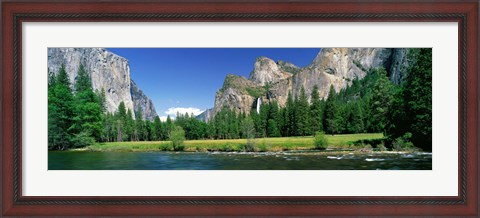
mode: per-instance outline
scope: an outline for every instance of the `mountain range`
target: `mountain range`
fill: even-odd
[[[403,48],[323,48],[307,67],[299,67],[286,61],[275,61],[266,57],[258,57],[248,78],[231,74],[227,75],[222,86],[215,94],[215,102],[213,108],[206,110],[196,117],[206,122],[224,107],[248,114],[261,103],[276,101],[280,107],[284,107],[289,93],[295,96],[299,95],[301,88],[304,88],[309,97],[314,86],[318,86],[320,98],[325,98],[328,94],[331,84],[337,92],[348,86],[355,79],[362,79],[371,68],[385,67],[392,82],[397,84],[403,81],[405,69],[408,65],[407,53],[409,49]],[[106,99],[106,108],[108,112],[115,112],[122,100],[127,108],[135,113],[141,112],[144,119],[153,120],[157,115],[154,105],[130,77],[130,68],[128,60],[103,48],[48,48],[48,72],[57,73],[63,63],[73,85],[81,63],[89,73],[92,83],[92,88],[97,91],[104,91]]]
[[[215,104],[213,108],[207,110],[197,118],[207,121],[224,107],[232,109],[238,113],[241,112],[248,114],[261,103],[276,101],[280,107],[284,107],[290,92],[295,98],[303,87],[309,97],[314,86],[318,86],[319,90],[319,94],[321,98],[327,97],[332,84],[337,92],[351,84],[354,79],[362,79],[367,73],[369,69],[381,67],[385,68],[391,81],[396,84],[400,83],[403,79],[405,75],[405,69],[408,65],[407,53],[409,49],[403,48],[323,48],[308,66],[302,68],[288,62],[282,61],[275,61],[265,57],[261,57],[257,58],[252,71],[248,78],[231,74],[227,75],[222,86],[215,94]]]

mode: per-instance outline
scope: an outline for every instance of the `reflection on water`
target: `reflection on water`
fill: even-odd
[[[374,153],[370,154],[323,152],[273,152],[255,153],[233,152],[210,152],[212,153],[194,152],[89,152],[67,151],[49,151],[48,156],[48,169],[51,170],[432,170],[432,154],[419,152],[407,154],[403,153]]]

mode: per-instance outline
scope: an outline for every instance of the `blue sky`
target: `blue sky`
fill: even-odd
[[[222,85],[226,74],[234,74],[248,77],[253,68],[256,57],[265,56],[275,61],[282,60],[290,62],[301,67],[308,65],[313,60],[320,50],[319,48],[195,48],[107,48],[108,50],[129,60],[131,77],[145,94],[152,100],[159,116],[175,115],[177,111],[199,113],[204,110],[213,107],[216,92]]]

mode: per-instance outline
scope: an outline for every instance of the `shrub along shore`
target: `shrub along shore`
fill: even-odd
[[[315,144],[315,138],[311,136],[305,137],[282,137],[274,138],[240,139],[214,140],[187,140],[183,142],[183,146],[179,149],[175,149],[171,141],[148,141],[126,142],[113,142],[99,143],[80,149],[72,149],[74,150],[108,152],[133,152],[156,151],[172,151],[177,150],[191,152],[206,152],[211,151],[234,152],[248,151],[265,152],[273,152],[293,150],[314,150],[319,148]],[[325,136],[327,143],[326,149],[348,149],[355,150],[381,148],[378,144],[373,143],[378,142],[384,137],[382,133],[367,133],[363,134],[326,135]],[[251,147],[246,145],[250,143]]]

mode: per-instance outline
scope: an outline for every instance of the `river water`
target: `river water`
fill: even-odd
[[[55,170],[432,170],[432,154],[423,152],[413,153],[367,153],[363,154],[343,152],[268,152],[256,153],[216,152],[94,152],[72,151],[48,151],[48,170]]]

